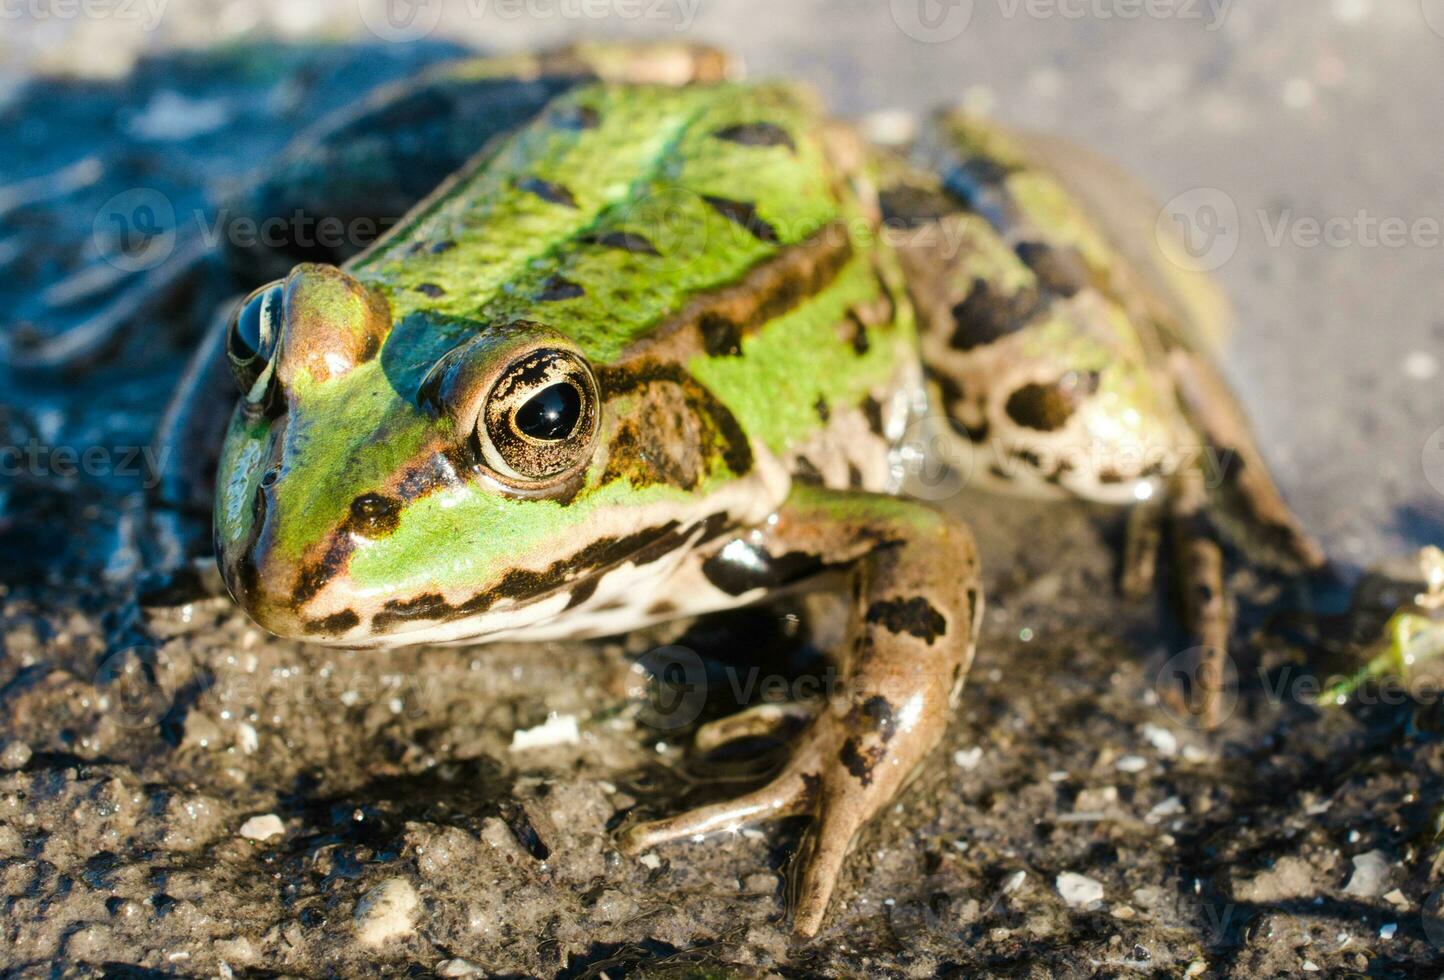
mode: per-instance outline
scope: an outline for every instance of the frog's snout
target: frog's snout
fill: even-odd
[[[221,573],[226,585],[236,602],[256,623],[272,633],[286,637],[300,637],[301,617],[298,610],[300,583],[299,569],[282,558],[273,544],[275,536],[275,487],[280,475],[279,467],[268,467],[257,482],[252,499],[252,518],[249,532],[242,540],[229,543],[217,541],[217,551]]]

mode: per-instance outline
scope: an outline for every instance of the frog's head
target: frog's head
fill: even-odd
[[[286,279],[251,294],[231,320],[227,353],[242,395],[226,439],[217,482],[216,543],[221,569],[232,594],[257,622],[280,635],[347,644],[413,642],[494,632],[554,613],[549,605],[567,602],[564,585],[589,571],[574,560],[583,536],[565,511],[597,453],[600,407],[597,383],[585,358],[572,342],[541,326],[522,322],[498,329],[475,323],[393,322],[386,296],[333,266],[302,265]],[[493,624],[476,624],[495,611]]]

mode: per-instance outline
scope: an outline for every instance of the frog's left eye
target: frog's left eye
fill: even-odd
[[[575,352],[559,349],[542,349],[529,352],[510,364],[500,375],[487,398],[478,423],[478,440],[484,461],[503,476],[528,481],[549,480],[574,470],[591,457],[597,431],[597,386],[589,366]]]
[[[239,388],[249,403],[258,404],[265,400],[274,372],[275,357],[284,321],[284,282],[274,282],[252,293],[240,306],[230,321],[227,338],[227,356]]]

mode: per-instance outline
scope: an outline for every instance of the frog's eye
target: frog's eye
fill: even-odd
[[[275,282],[252,293],[240,306],[230,321],[227,339],[227,356],[239,388],[249,403],[259,404],[265,400],[274,372],[274,362],[284,320],[284,282]]]
[[[575,469],[591,457],[597,430],[597,386],[587,363],[574,353],[556,348],[530,351],[503,370],[488,396],[478,422],[478,439],[484,461],[501,475],[528,481],[544,481]]]

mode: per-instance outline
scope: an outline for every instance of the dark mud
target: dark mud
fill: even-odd
[[[943,503],[972,520],[984,550],[989,605],[980,653],[947,741],[909,789],[858,841],[823,933],[811,944],[791,940],[784,921],[787,863],[801,832],[796,822],[627,858],[614,849],[613,830],[627,821],[727,796],[758,784],[786,746],[761,742],[701,759],[685,750],[695,726],[748,700],[820,690],[837,611],[826,602],[742,613],[608,643],[370,652],[332,651],[268,639],[223,599],[197,599],[196,584],[144,578],[144,468],[59,472],[54,447],[143,447],[195,324],[176,311],[98,370],[76,377],[10,372],[0,402],[0,440],[44,452],[0,486],[0,969],[13,976],[517,975],[522,976],[1120,976],[1437,975],[1444,939],[1435,898],[1437,805],[1444,783],[1444,712],[1429,691],[1330,710],[1310,705],[1317,678],[1354,654],[1371,618],[1337,618],[1340,595],[1236,574],[1241,610],[1235,684],[1222,730],[1204,734],[1167,697],[1191,666],[1165,596],[1128,606],[1114,589],[1120,518],[1106,511],[959,495]],[[34,145],[82,140],[85,117],[155,173],[182,174],[203,209],[217,180],[255,163],[223,154],[224,127],[212,161],[182,139],[161,149],[124,142],[129,108],[150,98],[127,87],[202,68],[185,59],[151,65],[119,88],[39,90],[6,111],[46,132]],[[118,188],[109,184],[28,212],[69,249],[4,280],[11,311],[82,266],[90,217]],[[303,77],[338,97],[351,84],[343,58],[319,73],[310,53],[253,82],[264,93]],[[303,112],[260,127],[262,156],[308,120]],[[221,86],[243,86],[238,60],[204,65]],[[34,157],[3,157],[4,183],[28,176]],[[545,727],[551,744],[517,748],[517,733]],[[73,323],[9,323],[6,331],[64,331]],[[1384,608],[1404,592],[1382,588],[1367,601]]]

